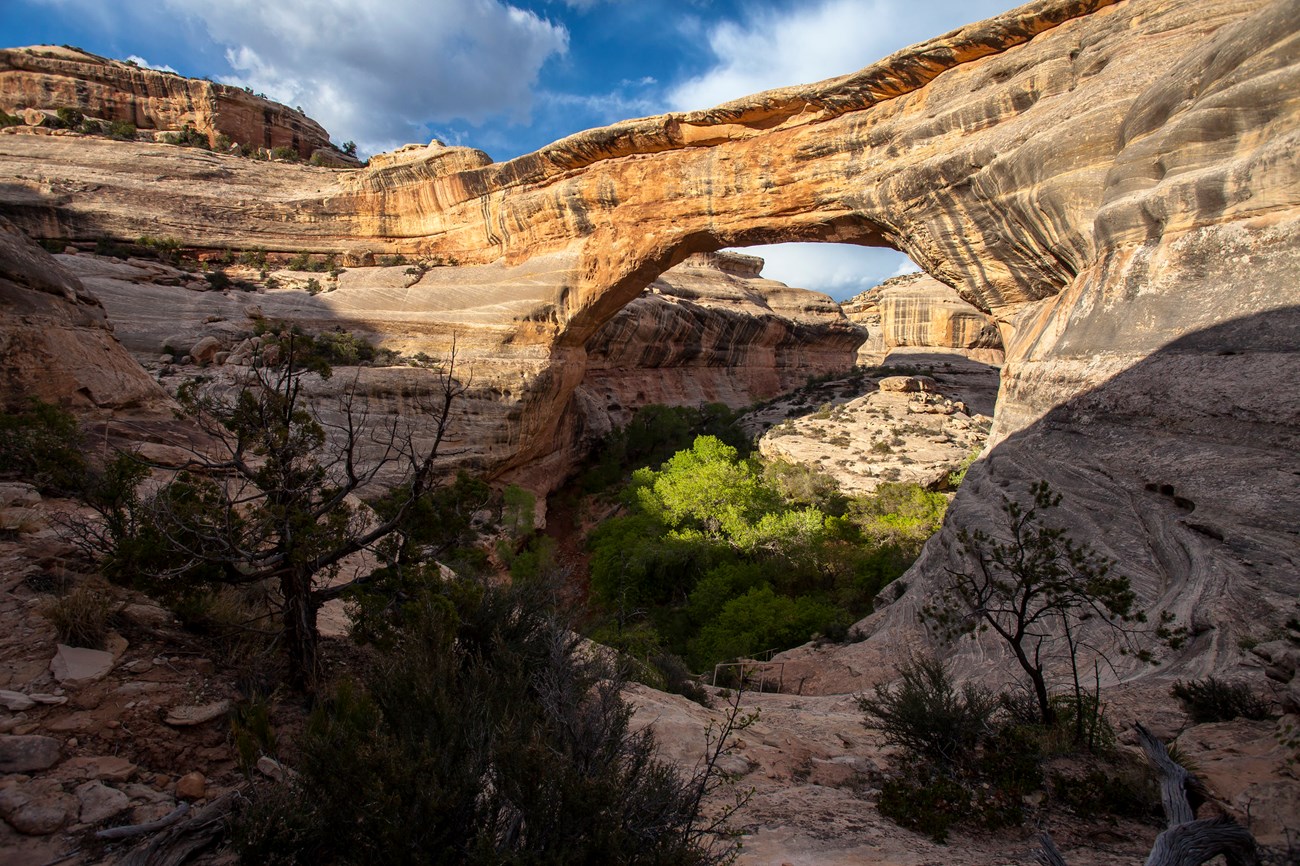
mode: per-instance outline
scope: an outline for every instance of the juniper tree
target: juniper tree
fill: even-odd
[[[380,560],[413,557],[408,517],[439,483],[433,468],[450,422],[453,403],[466,389],[454,376],[455,344],[447,367],[426,369],[433,387],[407,401],[406,412],[377,418],[369,409],[354,382],[325,406],[307,398],[306,377],[332,373],[312,337],[291,331],[277,339],[247,370],[230,393],[191,380],[178,392],[183,414],[203,432],[205,440],[189,448],[189,462],[146,499],[139,499],[134,490],[105,504],[100,541],[109,552],[108,569],[133,573],[161,592],[183,593],[199,584],[240,585],[269,582],[278,592],[291,681],[300,688],[313,688],[318,674],[317,612],[323,603],[386,572],[382,567],[343,579],[340,566],[350,557],[367,550]],[[359,507],[355,494],[378,480],[385,470],[398,479],[378,513]]]
[[[936,597],[922,607],[922,618],[936,625],[946,638],[992,631],[1005,642],[1028,680],[1043,724],[1054,725],[1058,716],[1051,699],[1046,668],[1052,647],[1064,641],[1074,678],[1076,726],[1081,724],[1083,712],[1077,654],[1087,646],[1080,637],[1079,624],[1090,619],[1121,635],[1129,634],[1125,622],[1146,620],[1135,608],[1136,598],[1128,578],[1113,572],[1115,562],[1095,551],[1091,545],[1073,540],[1065,529],[1044,522],[1062,498],[1043,480],[1030,486],[1031,506],[1008,499],[1004,506],[1006,525],[995,535],[981,529],[960,531],[957,541],[972,564],[964,570],[949,569]]]

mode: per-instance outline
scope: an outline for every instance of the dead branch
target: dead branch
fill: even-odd
[[[1146,866],[1198,866],[1221,854],[1230,866],[1253,866],[1259,862],[1255,839],[1249,830],[1226,816],[1198,820],[1195,816],[1196,806],[1209,799],[1208,791],[1199,779],[1171,757],[1163,743],[1139,722],[1136,727],[1143,752],[1160,776],[1162,804],[1168,827],[1159,834],[1145,862]],[[1036,855],[1037,861],[1044,866],[1065,866],[1065,861],[1045,831],[1040,838],[1042,848]]]

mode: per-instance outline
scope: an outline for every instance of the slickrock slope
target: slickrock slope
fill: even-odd
[[[909,584],[913,591],[877,619],[882,637],[859,645],[858,684],[914,624],[911,608],[946,562],[956,527],[995,520],[1001,495],[1044,477],[1068,497],[1075,530],[1121,560],[1147,606],[1172,611],[1196,636],[1164,671],[1183,676],[1233,668],[1244,660],[1237,641],[1280,625],[1295,598],[1300,417],[1297,303],[1300,110],[1299,6],[1292,0],[1039,0],[997,18],[950,33],[841,78],[758,94],[706,111],[642,119],[584,132],[507,163],[469,167],[480,157],[455,149],[364,171],[333,172],[169,152],[165,147],[0,136],[0,200],[21,228],[37,236],[116,237],[170,233],[195,246],[333,251],[355,257],[400,251],[462,264],[426,285],[434,307],[474,283],[505,317],[501,341],[537,364],[517,381],[505,469],[559,465],[572,437],[569,407],[586,370],[588,340],[663,271],[694,253],[763,242],[818,240],[894,246],[999,321],[1007,356],[992,445]]]
[[[20,408],[27,398],[37,398],[100,414],[113,410],[130,410],[136,414],[165,408],[171,400],[116,340],[99,301],[86,291],[78,279],[57,264],[49,254],[19,233],[12,225],[0,217],[0,405],[9,410]]]
[[[164,72],[101,57],[76,49],[54,46],[35,46],[0,50],[0,109],[21,115],[24,109],[51,111],[71,107],[99,120],[132,122],[139,130],[174,131],[190,126],[213,141],[222,133],[236,143],[255,148],[291,147],[305,159],[318,149],[334,150],[326,130],[301,112],[239,88]]]
[[[930,347],[959,350],[968,357],[981,362],[1000,365],[1004,359],[1001,338],[995,321],[988,315],[961,298],[954,289],[923,273],[894,277],[840,305],[849,318],[867,328],[872,337],[858,350],[862,364],[879,363],[889,349],[900,347]]]

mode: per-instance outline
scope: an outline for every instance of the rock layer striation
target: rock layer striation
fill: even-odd
[[[499,470],[564,464],[573,397],[585,378],[592,338],[663,272],[694,254],[735,246],[797,240],[893,246],[998,321],[1007,358],[991,445],[959,494],[945,532],[929,546],[901,601],[872,620],[882,637],[856,645],[858,680],[916,627],[915,606],[931,576],[961,565],[952,542],[958,527],[996,523],[1000,500],[1043,478],[1067,496],[1073,529],[1124,564],[1145,606],[1174,615],[1195,636],[1164,671],[1187,676],[1239,664],[1252,630],[1279,627],[1294,603],[1300,409],[1297,304],[1300,111],[1299,5],[1291,0],[1038,0],[999,17],[946,34],[841,78],[759,94],[705,111],[648,118],[581,133],[509,162],[489,165],[469,149],[442,149],[362,171],[339,172],[165,152],[160,146],[0,138],[4,207],[24,230],[39,237],[128,238],[164,230],[190,245],[336,253],[352,262],[396,252],[459,265],[433,269],[407,291],[446,321],[497,317],[500,342],[520,363]],[[159,197],[161,173],[186,195]]]

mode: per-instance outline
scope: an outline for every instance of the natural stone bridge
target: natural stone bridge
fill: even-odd
[[[352,173],[163,153],[147,145],[124,167],[122,144],[0,141],[0,203],[30,235],[81,238],[174,235],[195,246],[341,252],[357,263],[394,251],[442,258],[459,266],[433,269],[411,290],[426,336],[493,321],[503,335],[495,351],[535,361],[496,457],[522,474],[565,449],[567,399],[582,377],[586,340],[662,271],[693,253],[751,244],[809,240],[895,247],[998,319],[1008,355],[992,448],[960,495],[949,527],[920,564],[933,574],[947,561],[952,525],[994,518],[1000,492],[1046,477],[1074,503],[1075,530],[1119,557],[1149,605],[1172,611],[1194,628],[1183,676],[1225,666],[1241,655],[1236,641],[1280,622],[1295,595],[1300,437],[1297,205],[1300,201],[1300,4],[1293,0],[1044,0],[906,50],[841,79],[761,93],[708,111],[656,117],[589,131],[501,165],[465,148],[417,148]],[[892,641],[911,619],[913,592],[876,618],[893,623]],[[186,194],[159,198],[159,178]],[[365,319],[361,302],[342,312]],[[856,649],[868,665],[871,641]]]

